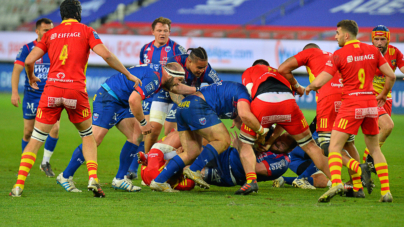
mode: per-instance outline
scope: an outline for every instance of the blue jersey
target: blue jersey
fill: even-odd
[[[145,64],[151,63],[164,65],[166,64],[168,59],[176,55],[182,54],[186,54],[186,50],[181,46],[175,42],[170,39],[169,39],[167,43],[164,45],[158,48],[154,45],[155,40],[143,46],[140,53],[140,64]]]
[[[233,119],[237,117],[237,103],[240,101],[245,101],[249,103],[252,101],[245,86],[239,83],[230,81],[224,81],[222,82],[216,83],[209,86],[201,87],[200,91],[204,96],[206,101],[210,107],[214,110],[219,118],[224,119]]]
[[[196,87],[200,87],[202,83],[206,83],[211,84],[216,83],[221,81],[216,72],[208,63],[208,65],[205,71],[199,78],[197,77],[190,71],[186,68],[186,61],[189,55],[190,54],[182,54],[169,58],[167,62],[167,63],[174,62],[176,62],[180,64],[184,69],[186,74],[185,77],[185,81],[186,85]]]
[[[35,62],[34,71],[35,76],[39,78],[42,82],[37,82],[39,88],[40,89],[36,90],[30,87],[28,78],[26,74],[25,69],[24,71],[26,76],[25,85],[24,84],[25,89],[39,93],[42,93],[47,80],[47,78],[50,66],[50,60],[48,56],[48,53],[45,53],[43,57],[39,59]],[[20,50],[18,54],[14,63],[15,64],[21,64],[19,65],[25,66],[25,62],[26,58],[32,50],[36,45],[38,41],[33,41],[23,46]]]
[[[145,64],[127,69],[130,73],[138,78],[142,81],[142,86],[139,86],[135,89],[134,88],[135,83],[127,79],[126,76],[121,73],[116,74],[107,79],[105,83],[102,85],[109,93],[109,89],[113,92],[112,96],[117,96],[115,97],[126,105],[129,105],[128,100],[132,92],[135,90],[141,95],[142,100],[148,97],[156,92],[160,89],[161,84],[161,80],[162,70],[161,65],[155,64]],[[106,84],[107,86],[103,85]]]

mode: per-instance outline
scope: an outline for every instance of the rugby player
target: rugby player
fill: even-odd
[[[38,91],[30,87],[27,74],[25,79],[23,105],[24,131],[21,145],[23,152],[32,134],[34,127],[35,118],[40,98],[45,86],[50,65],[50,61],[47,53],[35,63],[34,75],[42,81],[37,83],[38,85]],[[38,36],[36,40],[25,45],[21,48],[15,60],[12,75],[12,90],[11,103],[17,108],[21,102],[18,92],[18,86],[21,72],[24,70],[25,62],[27,56],[41,39],[46,32],[53,28],[53,24],[51,20],[46,18],[42,18],[36,22],[36,33]],[[57,144],[59,131],[59,120],[52,128],[47,139],[46,140],[44,148],[44,153],[42,162],[40,166],[41,171],[45,172],[46,176],[51,177],[55,176],[50,164],[50,159]]]
[[[140,64],[145,64],[151,63],[165,65],[170,57],[181,54],[185,54],[186,50],[180,45],[175,42],[169,38],[171,27],[171,20],[163,17],[159,17],[153,21],[152,26],[152,33],[155,38],[155,40],[143,46],[140,52]],[[154,95],[151,96],[142,101],[142,105],[146,121],[150,121],[150,109],[151,105]],[[128,179],[137,179],[138,164],[137,160],[134,160],[131,165],[128,172]],[[175,128],[176,124],[171,123],[173,117],[175,117],[175,113],[173,116],[167,116],[164,126],[166,135],[170,132],[172,128]],[[138,151],[144,151],[144,142],[142,141],[139,146]],[[161,90],[165,97],[169,96],[168,91]],[[160,125],[156,126],[159,127]]]
[[[341,105],[342,88],[343,86],[341,77],[339,72],[337,71],[332,80],[326,83],[316,94],[317,107],[316,111],[317,126],[318,138],[319,146],[323,149],[325,157],[328,157],[328,149],[330,141],[331,133],[332,128],[339,109]],[[296,91],[301,97],[304,93],[304,89],[302,86],[298,86],[298,82],[293,76],[292,71],[301,66],[305,66],[311,82],[322,72],[327,62],[331,59],[332,53],[321,50],[317,44],[310,43],[305,46],[301,52],[289,58],[280,65],[278,71],[282,75],[289,81],[292,86],[297,87]],[[362,171],[359,161],[360,161],[359,154],[354,144],[355,135],[351,135],[344,147],[349,153],[352,158],[347,161],[343,158],[343,163],[348,169],[354,184],[354,191],[358,196],[365,197],[361,180]],[[299,183],[299,179],[298,177],[294,185],[304,185]],[[362,165],[362,167],[366,169],[368,165]],[[364,174],[370,174],[365,169]]]
[[[185,85],[196,87],[199,89],[202,83],[212,84],[221,81],[216,72],[210,65],[208,62],[208,56],[204,48],[199,47],[197,48],[190,48],[190,54],[185,54],[179,55],[169,58],[167,62],[178,62],[184,69],[186,74],[185,79]],[[157,140],[163,125],[164,119],[175,124],[176,120],[175,116],[177,107],[177,105],[172,101],[170,96],[167,93],[161,92],[154,96],[153,102],[150,111],[150,121],[153,122],[153,128],[152,133],[145,138],[145,152],[147,153],[151,147]],[[171,128],[165,128],[165,134],[171,131]]]
[[[230,144],[230,135],[226,128],[220,119],[233,119],[239,116],[244,123],[261,134],[265,133],[257,120],[252,114],[250,110],[250,98],[246,88],[241,84],[234,82],[225,81],[216,83],[209,86],[202,87],[199,92],[181,99],[173,98],[178,104],[176,116],[181,143],[184,149],[184,153],[174,157],[160,174],[151,182],[150,187],[154,190],[169,192],[173,190],[166,181],[178,171],[183,169],[187,165],[192,163],[192,165],[184,171],[184,175],[193,180],[198,185],[205,188],[209,188],[209,185],[203,180],[200,172],[207,163],[213,160],[218,160],[218,155],[227,149]],[[209,142],[202,151],[202,138],[204,138]]]
[[[391,89],[395,80],[395,74],[384,58],[376,47],[362,43],[356,39],[358,32],[358,26],[356,22],[352,20],[342,20],[337,25],[337,29],[335,37],[341,49],[334,52],[332,59],[327,62],[323,72],[322,71],[310,85],[306,87],[306,94],[313,90],[316,91],[334,77],[336,70],[340,71],[343,81],[343,88],[342,103],[337,116],[332,130],[329,151],[329,166],[331,173],[332,187],[319,198],[319,202],[328,202],[337,194],[343,194],[343,185],[341,179],[341,167],[342,165],[341,154],[343,147],[351,134],[357,135],[359,127],[362,127],[362,131],[365,136],[365,142],[375,162],[376,171],[381,182],[381,202],[392,202],[393,198],[389,188],[388,171],[387,164],[378,144],[378,122],[377,107],[384,105],[388,93]],[[373,89],[372,82],[378,67],[386,77],[386,82],[384,88],[376,98],[373,94]],[[371,191],[370,178],[364,179],[369,192]]]
[[[157,64],[145,64],[130,68],[128,71],[132,74],[137,75],[143,84],[134,89],[133,82],[127,80],[125,76],[121,73],[112,76],[103,83],[95,96],[93,106],[93,123],[95,140],[98,147],[110,129],[115,125],[126,136],[127,140],[122,149],[120,155],[120,165],[117,173],[111,184],[113,188],[132,192],[141,190],[141,188],[133,185],[131,180],[126,176],[127,172],[138,149],[139,144],[142,139],[141,135],[150,133],[151,129],[150,123],[145,119],[141,103],[146,98],[158,91],[162,87],[163,89],[182,94],[190,94],[196,92],[196,88],[187,86],[181,83],[184,79],[185,73],[182,67],[177,63],[170,63],[164,66]],[[76,149],[70,162],[66,170],[57,177],[57,182],[69,192],[81,192],[75,186],[72,180],[73,175],[80,166],[83,160],[82,145],[76,148]]]
[[[97,148],[92,131],[92,127],[91,112],[89,104],[85,81],[86,81],[85,72],[90,50],[91,49],[105,60],[109,66],[124,74],[128,80],[135,82],[135,86],[142,82],[139,79],[129,73],[119,60],[105,47],[95,30],[81,23],[81,3],[77,0],[64,0],[60,6],[60,12],[62,20],[61,24],[45,33],[40,41],[27,57],[25,61],[25,67],[30,86],[35,89],[38,89],[38,84],[41,80],[34,75],[34,65],[37,60],[44,56],[45,53],[49,53],[50,65],[47,82],[42,95],[38,107],[34,129],[31,138],[22,155],[17,181],[11,191],[10,195],[14,197],[20,197],[23,191],[26,178],[35,161],[37,152],[46,139],[52,127],[60,118],[62,110],[66,109],[70,120],[78,130],[83,142],[83,154],[85,158],[89,176],[89,180],[88,189],[92,191],[95,197],[105,197],[98,180],[97,171],[98,166],[97,161]]]
[[[398,68],[404,74],[404,57],[401,51],[395,47],[389,44],[390,40],[390,32],[388,28],[383,25],[379,25],[374,28],[372,32],[372,42],[374,46],[378,48],[394,72]],[[379,135],[379,146],[382,147],[387,138],[393,130],[394,124],[391,118],[392,106],[392,100],[391,91],[389,91],[386,102],[383,107],[378,107],[379,125],[380,132]],[[373,80],[373,87],[377,96],[383,89],[386,79],[384,75],[378,69],[376,75]],[[368,156],[370,151],[366,148],[363,157],[363,162],[365,163],[368,157],[368,162],[373,162],[372,156]]]

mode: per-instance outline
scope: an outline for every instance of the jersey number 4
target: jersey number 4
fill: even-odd
[[[362,68],[361,67],[358,73],[358,78],[361,84],[360,83],[359,89],[363,89],[365,82],[365,70]]]
[[[59,59],[60,60],[62,61],[62,65],[65,65],[66,60],[68,57],[68,45],[64,45],[60,54]]]

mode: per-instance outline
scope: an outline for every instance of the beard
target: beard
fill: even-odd
[[[174,85],[174,77],[169,78],[163,85],[162,83],[163,88],[164,88],[169,91],[171,90],[171,89]]]
[[[384,54],[385,53],[387,49],[387,45],[383,47],[382,46],[378,47],[380,51],[380,47],[381,49],[381,53]]]

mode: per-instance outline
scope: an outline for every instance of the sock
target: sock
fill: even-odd
[[[129,168],[129,171],[137,173],[138,171],[139,164],[137,158],[134,158]],[[144,152],[144,143],[143,141],[139,144],[138,149],[136,153],[140,152]]]
[[[342,161],[341,154],[337,152],[330,152],[329,154],[328,161],[331,175],[332,187],[339,185],[337,184],[342,184],[341,177]]]
[[[92,177],[98,184],[99,182],[97,174],[98,165],[97,162],[96,162],[92,160],[88,160],[90,161],[86,161],[86,163],[89,175],[89,181]]]
[[[346,167],[358,174],[359,174],[360,177],[362,173],[362,171],[359,165],[361,164],[359,162],[352,158],[351,158],[347,164]]]
[[[22,143],[21,144],[22,148],[22,152],[23,152],[29,141],[24,141],[22,138]]]
[[[357,173],[356,173],[352,175],[351,176],[353,185],[353,189],[355,192],[359,191],[359,189],[363,188],[361,178],[361,174]]]
[[[16,185],[15,183],[14,187],[19,187],[24,190],[24,186],[26,178],[28,175],[32,167],[35,162],[36,158],[36,154],[35,154],[31,152],[24,152],[22,155],[19,170]]]
[[[116,175],[116,179],[123,179],[129,169],[130,166],[138,149],[138,146],[128,141],[127,140],[122,148],[120,155],[120,163],[118,171]]]
[[[375,164],[376,171],[380,181],[381,185],[381,194],[383,197],[386,193],[390,192],[388,174],[388,168],[387,163],[379,163]]]
[[[247,173],[246,176],[247,184],[252,183],[252,181],[257,179],[257,176],[255,172],[249,172],[251,173]]]
[[[308,177],[307,179],[310,184],[314,186],[314,181],[312,177]]]
[[[313,161],[306,169],[306,170],[297,177],[297,179],[307,178],[312,177],[310,176],[318,171],[318,170],[315,165]]]
[[[195,172],[199,170],[200,172],[204,167],[204,166],[212,160],[216,158],[217,160],[218,156],[218,152],[216,150],[212,145],[208,144],[207,144],[200,154],[190,167],[190,170]]]
[[[176,173],[181,170],[185,167],[185,165],[182,159],[177,155],[172,159],[171,159],[161,173],[155,178],[155,182],[159,183],[163,183],[165,182]]]
[[[366,161],[366,159],[369,154],[369,152],[368,148],[366,148],[364,153],[363,157],[362,161],[363,159],[363,163],[367,162]]]
[[[69,178],[69,177],[74,175],[74,174],[77,170],[82,164],[85,160],[85,159],[82,152],[82,144],[80,144],[74,151],[71,159],[68,165],[64,171],[63,172],[63,177],[65,178]]]
[[[56,146],[58,139],[59,138],[54,138],[49,135],[46,140],[44,147],[44,154],[42,162],[42,164],[46,164],[46,162],[50,162],[50,159]]]
[[[291,185],[292,185],[293,181],[297,178],[295,177],[283,177],[285,181],[286,184]]]
[[[332,182],[329,180],[327,183],[327,187],[331,187],[332,186]]]

